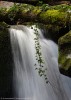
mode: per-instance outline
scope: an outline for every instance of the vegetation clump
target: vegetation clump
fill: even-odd
[[[34,29],[35,39],[34,37],[35,45],[36,55],[35,55],[37,63],[37,65],[35,62],[35,67],[37,68],[35,68],[38,72],[41,78],[41,75],[42,77],[43,75],[46,81],[47,84],[49,82],[47,77],[46,72],[47,68],[43,65],[45,65],[45,63],[42,56],[41,47],[39,40],[39,35],[37,27],[37,24],[35,28],[31,27]]]

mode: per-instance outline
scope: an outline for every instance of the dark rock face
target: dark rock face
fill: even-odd
[[[13,62],[11,49],[10,40],[9,34],[7,30],[5,29],[1,30],[3,29],[0,29],[0,98],[2,97],[5,98],[9,97],[7,98],[12,97],[13,97],[13,89],[12,91],[13,87],[13,83],[12,85],[13,81]]]

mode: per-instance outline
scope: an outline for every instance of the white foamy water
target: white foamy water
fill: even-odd
[[[60,74],[58,66],[58,48],[56,44],[51,40],[46,40],[42,34],[41,30],[38,29],[40,45],[41,45],[41,50],[43,58],[45,62],[45,63],[44,67],[47,68],[47,74],[46,72],[49,82],[47,85],[44,77],[40,77],[38,73],[35,69],[35,68],[34,64],[36,63],[38,64],[35,57],[36,54],[34,53],[36,52],[35,48],[35,44],[34,37],[35,37],[34,30],[29,27],[23,26],[15,26],[9,29],[10,33],[10,36],[12,48],[14,61],[13,77],[14,85],[15,97],[19,98],[19,100],[23,99],[24,100],[71,100],[71,79],[67,77]]]

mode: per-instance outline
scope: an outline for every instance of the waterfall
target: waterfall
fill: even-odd
[[[40,29],[37,28],[39,35],[39,43],[40,41],[42,55],[45,62],[45,63],[44,67],[48,69],[47,70],[46,74],[48,78],[48,84],[46,84],[44,77],[40,77],[38,73],[35,69],[35,68],[34,64],[37,63],[38,67],[39,67],[35,57],[36,53],[35,46],[34,36],[35,38],[34,30],[30,28],[32,27],[23,26],[19,25],[20,26],[13,26],[9,29],[10,33],[10,37],[12,49],[13,57],[14,61],[13,78],[13,82],[15,98],[18,98],[18,100],[50,100],[71,100],[71,79],[67,77],[60,74],[58,66],[58,48],[57,44],[56,44],[51,40],[49,40],[45,39]],[[34,25],[33,27],[35,27]]]

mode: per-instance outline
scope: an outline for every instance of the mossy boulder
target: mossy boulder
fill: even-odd
[[[50,6],[46,4],[44,4],[40,6],[35,6],[27,4],[15,4],[9,8],[4,8],[6,7],[1,8],[0,6],[1,11],[0,9],[0,14],[1,18],[0,21],[2,21],[2,20],[8,23],[9,24],[16,24],[21,21],[22,22],[28,22],[30,19],[30,23],[32,21],[46,24],[50,24],[59,26],[64,27],[66,27],[68,23],[68,26],[71,21],[71,13],[69,13],[71,9],[71,6],[69,5],[62,5]]]
[[[68,22],[67,12],[63,12],[62,10],[62,12],[58,10],[52,9],[50,10],[48,10],[40,14],[40,19],[43,21],[45,21],[45,23],[49,23],[57,25],[66,26],[67,20]]]
[[[59,44],[59,59],[60,71],[64,74],[69,75],[67,76],[71,76],[71,31],[69,31],[69,32],[60,38],[58,42]]]

